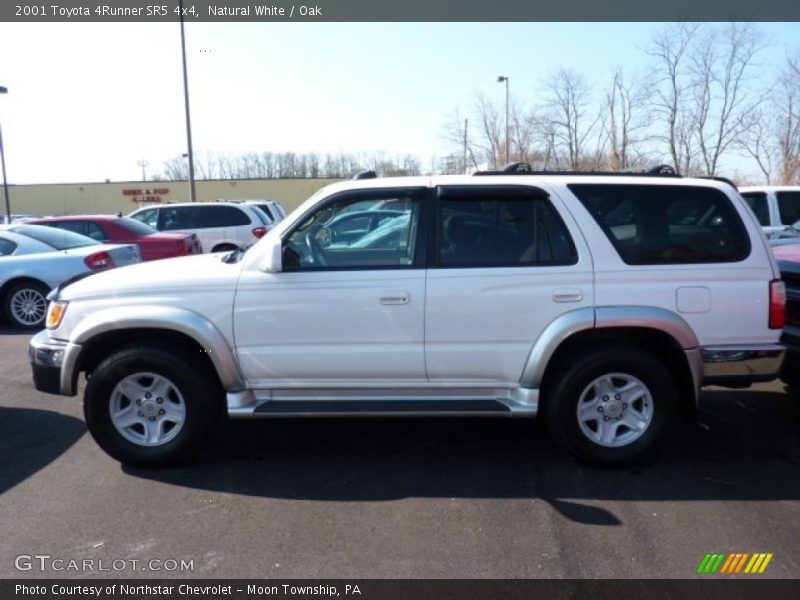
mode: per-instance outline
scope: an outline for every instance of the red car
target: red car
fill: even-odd
[[[28,223],[34,223],[63,229],[84,235],[98,241],[123,244],[135,244],[139,246],[142,260],[147,261],[202,253],[202,248],[195,234],[175,232],[160,232],[134,219],[107,215],[94,215],[92,216],[75,216],[53,217],[31,219]]]

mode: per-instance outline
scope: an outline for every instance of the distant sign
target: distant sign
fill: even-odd
[[[145,203],[161,203],[163,199],[162,197],[169,194],[169,188],[136,189],[123,189],[122,192],[123,196],[131,197],[131,201],[138,204]]]

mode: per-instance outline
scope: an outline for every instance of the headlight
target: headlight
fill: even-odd
[[[68,304],[66,301],[51,301],[49,304],[46,319],[46,327],[49,329],[56,329],[60,324],[66,311]]]

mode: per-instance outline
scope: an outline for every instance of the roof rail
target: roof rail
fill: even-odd
[[[730,179],[725,177],[719,176],[703,176],[697,178],[719,181],[727,184],[734,188],[738,192],[738,186]]]
[[[533,170],[529,163],[521,162],[511,163],[498,170],[477,171],[472,175],[477,176],[504,175],[568,175],[591,176],[628,176],[651,177],[655,176],[670,177],[681,177],[671,165],[662,164],[645,171],[578,171],[556,170],[541,170],[537,171]]]
[[[367,170],[357,173],[351,178],[355,180],[368,179],[373,179],[377,178],[377,173],[373,170]]]

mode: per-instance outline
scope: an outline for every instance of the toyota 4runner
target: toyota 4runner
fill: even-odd
[[[651,452],[677,418],[693,413],[702,384],[742,386],[776,377],[785,350],[778,342],[784,321],[785,289],[758,223],[734,187],[718,180],[681,178],[667,171],[659,175],[495,172],[466,176],[356,180],[323,188],[249,249],[120,268],[60,287],[50,297],[46,329],[30,341],[34,385],[43,392],[76,396],[79,372],[87,376],[83,406],[90,434],[108,454],[128,464],[157,465],[185,461],[197,451],[223,413],[235,418],[314,416],[543,416],[554,439],[583,461],[612,465],[628,463]]]

